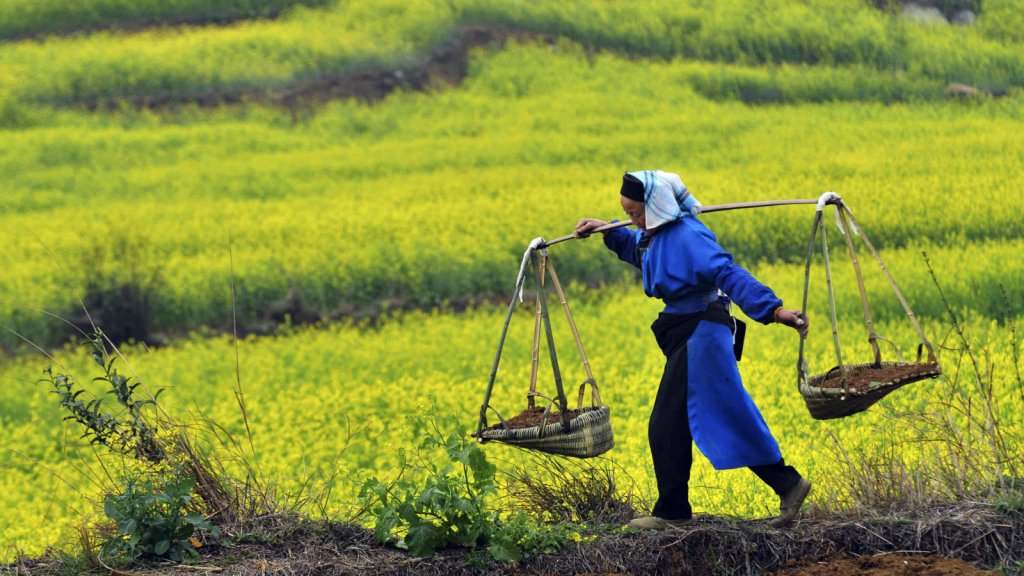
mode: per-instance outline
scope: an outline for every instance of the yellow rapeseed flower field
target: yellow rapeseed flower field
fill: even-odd
[[[407,313],[389,319],[376,328],[344,324],[239,342],[240,375],[258,462],[265,475],[293,490],[309,478],[322,482],[336,472],[339,479],[330,505],[335,513],[349,510],[361,477],[395,474],[398,450],[414,443],[406,417],[419,415],[435,401],[440,414],[456,416],[468,433],[475,425],[504,313],[503,307],[488,307],[463,314]],[[0,503],[8,515],[0,539],[30,553],[73,536],[71,528],[94,512],[89,503],[104,480],[95,455],[78,440],[79,428],[61,420],[53,394],[33,379],[48,362],[42,357],[27,357],[5,365],[1,373],[3,415],[1,462],[5,471]],[[624,286],[593,295],[571,287],[569,297],[605,402],[611,407],[616,446],[606,457],[620,467],[619,482],[634,481],[650,497],[654,481],[646,441],[646,423],[664,361],[647,328],[659,308],[636,286]],[[796,336],[780,326],[751,325],[741,371],[747,386],[779,440],[787,459],[821,484],[821,493],[843,493],[831,438],[834,434],[851,453],[869,453],[892,424],[887,409],[920,410],[941,398],[934,380],[907,386],[864,414],[826,422],[811,419],[795,386]],[[189,411],[200,411],[244,439],[244,422],[235,398],[234,351],[229,337],[193,338],[156,351],[137,346],[125,350],[131,366],[151,390],[168,387],[161,399],[166,411],[187,419]],[[778,501],[745,470],[717,472],[699,455],[695,460],[692,496],[697,512],[746,518],[771,516]],[[532,314],[528,306],[515,315],[491,403],[508,416],[525,408],[532,340]],[[1011,373],[1012,353],[1006,341],[986,341],[984,335],[1001,333],[982,319],[966,325],[1000,371],[996,387],[1005,393],[998,413],[1010,423],[1019,409]],[[553,316],[564,377],[570,388],[585,377],[561,313]],[[831,365],[831,341],[824,313],[813,313],[814,330],[808,342],[812,368],[822,371]],[[82,347],[58,353],[56,357],[83,381],[98,369]],[[885,321],[877,329],[911,353],[917,337],[906,322]],[[854,323],[847,331],[849,361],[869,361],[869,349]],[[520,456],[515,448],[489,443],[485,449],[501,469]],[[926,445],[901,446],[907,460],[932,457]],[[550,395],[554,389],[549,369],[543,363],[539,388]],[[768,283],[799,271],[794,267],[759,274]],[[926,319],[926,330],[938,340],[945,326],[940,319]],[[942,356],[952,370],[956,354]],[[349,430],[365,427],[349,441]]]
[[[130,287],[140,288],[152,334],[166,346],[124,345],[130,370],[180,419],[200,411],[240,439],[247,429],[235,393],[244,392],[255,460],[266,475],[286,490],[333,480],[330,511],[345,515],[363,478],[395,474],[399,451],[417,442],[406,419],[431,407],[474,428],[505,309],[521,254],[531,238],[566,235],[580,217],[621,218],[617,184],[624,170],[659,168],[678,173],[704,205],[767,199],[813,198],[830,189],[842,195],[879,249],[934,343],[951,344],[950,320],[921,253],[926,251],[949,303],[994,375],[995,414],[1011,442],[1021,441],[1020,343],[1009,337],[1015,316],[1024,308],[1024,219],[1024,65],[1019,8],[1014,0],[988,0],[974,28],[924,27],[846,0],[740,2],[648,1],[639,6],[602,0],[548,3],[483,0],[385,0],[303,4],[274,20],[241,21],[231,25],[103,32],[0,42],[0,511],[0,559],[73,541],[76,527],[103,516],[97,501],[118,463],[83,440],[40,378],[46,366],[64,367],[95,392],[96,365],[78,344],[60,348],[74,331],[61,317],[83,324],[80,301]],[[856,488],[842,481],[844,461],[892,450],[910,468],[939,460],[935,446],[917,441],[897,417],[977,392],[955,349],[941,352],[948,375],[962,375],[955,389],[948,379],[912,384],[864,414],[824,423],[811,419],[796,388],[797,339],[791,330],[751,323],[740,371],[789,461],[815,479],[817,503],[842,507]],[[654,489],[645,424],[664,362],[648,330],[659,304],[644,297],[636,276],[594,239],[552,247],[615,429],[616,446],[606,458],[647,497]],[[396,91],[376,103],[348,100],[287,109],[260,98],[374,66],[405,70],[463,26],[525,30],[534,38],[472,50],[462,84]],[[812,208],[801,206],[702,215],[726,248],[793,307],[799,306]],[[773,515],[778,501],[746,471],[717,472],[698,457],[693,472],[693,504],[700,513],[752,518]],[[492,402],[507,416],[524,408],[531,350],[532,308],[516,313]],[[856,284],[829,212],[840,333],[850,361],[870,361]],[[917,338],[875,263],[860,251],[877,331],[912,355]],[[236,383],[235,347],[226,330],[235,312],[244,329],[267,321],[274,304],[291,292],[329,323],[241,339]],[[834,365],[821,256],[812,265],[808,359],[814,373]],[[583,380],[573,345],[555,309],[557,341],[567,382]],[[942,92],[948,82],[970,82],[1005,96],[950,100]],[[27,3],[0,6],[3,30],[31,30]],[[523,454],[493,443],[484,448],[502,470]],[[238,104],[204,108],[195,99],[220,92],[240,97]],[[166,96],[179,104],[159,109],[136,108],[132,103]],[[82,7],[103,15],[113,0],[85,0]],[[116,17],[96,16],[94,26],[118,25]]]
[[[554,53],[544,46],[528,45],[474,58],[466,84],[455,92],[395,95],[374,108],[353,102],[328,104],[306,123],[292,125],[285,112],[261,106],[166,115],[128,112],[93,117],[59,112],[55,124],[8,132],[0,144],[8,210],[0,216],[5,274],[0,279],[0,319],[27,337],[45,342],[60,338],[66,328],[27,308],[70,314],[91,283],[101,288],[126,282],[148,284],[155,331],[178,331],[199,325],[225,325],[228,307],[229,249],[234,248],[240,320],[257,322],[269,304],[297,287],[310,307],[327,316],[342,304],[365,305],[383,298],[424,305],[502,291],[529,237],[564,235],[580,216],[616,217],[615,180],[623,169],[656,166],[677,171],[705,205],[759,199],[815,197],[826,190],[837,190],[874,231],[884,249],[1015,241],[1022,233],[1021,107],[1019,100],[909,104],[843,103],[764,108],[704,99],[685,83],[690,73],[709,64],[633,62],[606,55],[592,59],[571,44]],[[711,217],[723,244],[745,262],[802,260],[810,214],[806,209],[784,208]],[[596,257],[597,246],[587,245],[564,256],[562,268],[582,282],[621,279],[625,273],[616,263]],[[619,81],[626,75],[661,78],[657,90],[631,90]],[[998,273],[1009,287],[1022,285],[1017,260],[1010,259]],[[988,316],[999,314],[995,300],[963,298]],[[11,345],[19,340],[5,332],[0,340]]]

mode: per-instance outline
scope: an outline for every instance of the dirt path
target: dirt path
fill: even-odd
[[[989,570],[981,569],[963,561],[940,556],[931,555],[919,556],[895,553],[887,553],[855,558],[842,556],[784,569],[775,573],[775,576],[950,576],[971,576],[994,575],[999,573]]]

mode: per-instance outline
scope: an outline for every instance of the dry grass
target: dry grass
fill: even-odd
[[[638,510],[650,510],[650,503],[640,501],[635,481],[608,459],[600,458],[583,460],[564,458],[538,452],[523,451],[521,459],[507,462],[497,479],[507,500],[506,509],[523,511],[535,518],[550,522],[569,522],[592,525],[621,524],[638,515]]]

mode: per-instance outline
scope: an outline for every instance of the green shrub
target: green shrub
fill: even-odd
[[[123,478],[124,490],[119,494],[107,494],[104,499],[104,512],[116,525],[119,534],[105,541],[102,550],[103,554],[122,554],[132,560],[146,556],[164,557],[177,562],[199,556],[190,540],[197,530],[206,530],[215,538],[219,538],[219,531],[195,509],[192,494],[196,484],[195,480],[180,470],[172,470],[155,478],[147,475]]]
[[[993,502],[997,509],[1006,514],[1020,513],[1024,513],[1024,479],[1004,479],[1002,481],[1003,487],[995,496]]]
[[[101,327],[105,338],[115,345],[129,341],[150,342],[151,338],[152,319],[158,288],[162,283],[161,267],[153,262],[151,240],[137,232],[111,226],[94,242],[81,251],[79,265],[83,292],[80,312],[71,311],[67,314],[80,329],[87,332]]]
[[[162,390],[151,396],[137,391],[143,382],[119,373],[114,364],[121,354],[108,352],[109,339],[100,331],[90,337],[91,358],[103,368],[103,374],[93,379],[109,388],[105,393],[115,396],[119,409],[106,410],[104,399],[81,385],[68,371],[56,372],[49,366],[41,382],[48,382],[60,399],[59,406],[69,414],[63,419],[77,422],[84,430],[82,437],[91,443],[104,446],[121,459],[121,466],[107,475],[118,483],[104,488],[103,511],[116,529],[114,535],[105,539],[100,549],[102,554],[134,560],[144,556],[162,557],[178,562],[198,555],[191,540],[197,530],[205,530],[214,538],[219,538],[219,530],[203,517],[202,511],[216,510],[213,515],[228,516],[222,486],[209,461],[191,445],[178,424],[160,419],[157,398]],[[82,528],[87,541],[91,541],[91,528]],[[203,485],[197,486],[197,478],[203,479]],[[86,555],[93,552],[87,544]]]
[[[454,420],[447,421],[445,425],[456,430],[445,436],[432,412],[424,418],[414,421],[413,429],[428,433],[412,453],[404,454],[399,478],[390,484],[373,477],[365,483],[360,496],[374,524],[374,536],[383,543],[390,543],[416,556],[431,557],[439,549],[452,545],[476,549],[483,548],[498,562],[518,561],[525,553],[556,550],[563,547],[570,529],[565,526],[554,527],[541,525],[526,514],[518,513],[505,520],[488,504],[497,491],[494,480],[496,466],[488,461],[484,453]],[[438,462],[428,453],[443,448],[447,461]]]

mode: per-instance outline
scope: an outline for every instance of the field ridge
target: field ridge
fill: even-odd
[[[786,530],[769,529],[763,520],[741,520],[712,516],[698,516],[691,526],[664,532],[609,531],[609,526],[580,542],[569,542],[561,550],[527,556],[518,562],[506,564],[475,557],[466,549],[448,548],[431,558],[411,557],[408,552],[378,543],[369,529],[343,523],[287,519],[272,528],[254,527],[240,543],[209,544],[200,564],[219,573],[245,576],[269,573],[351,575],[372,573],[379,576],[466,574],[559,576],[573,574],[685,574],[782,573],[797,576],[810,567],[847,558],[870,560],[859,564],[860,574],[892,574],[913,566],[941,576],[984,574],[995,568],[1008,576],[1024,574],[1022,567],[1011,560],[1024,556],[1024,514],[984,504],[967,503],[921,510],[816,517],[812,514]],[[21,559],[7,567],[39,575],[59,574],[61,559]],[[180,573],[180,568],[138,563],[129,570],[133,574],[155,576]]]

